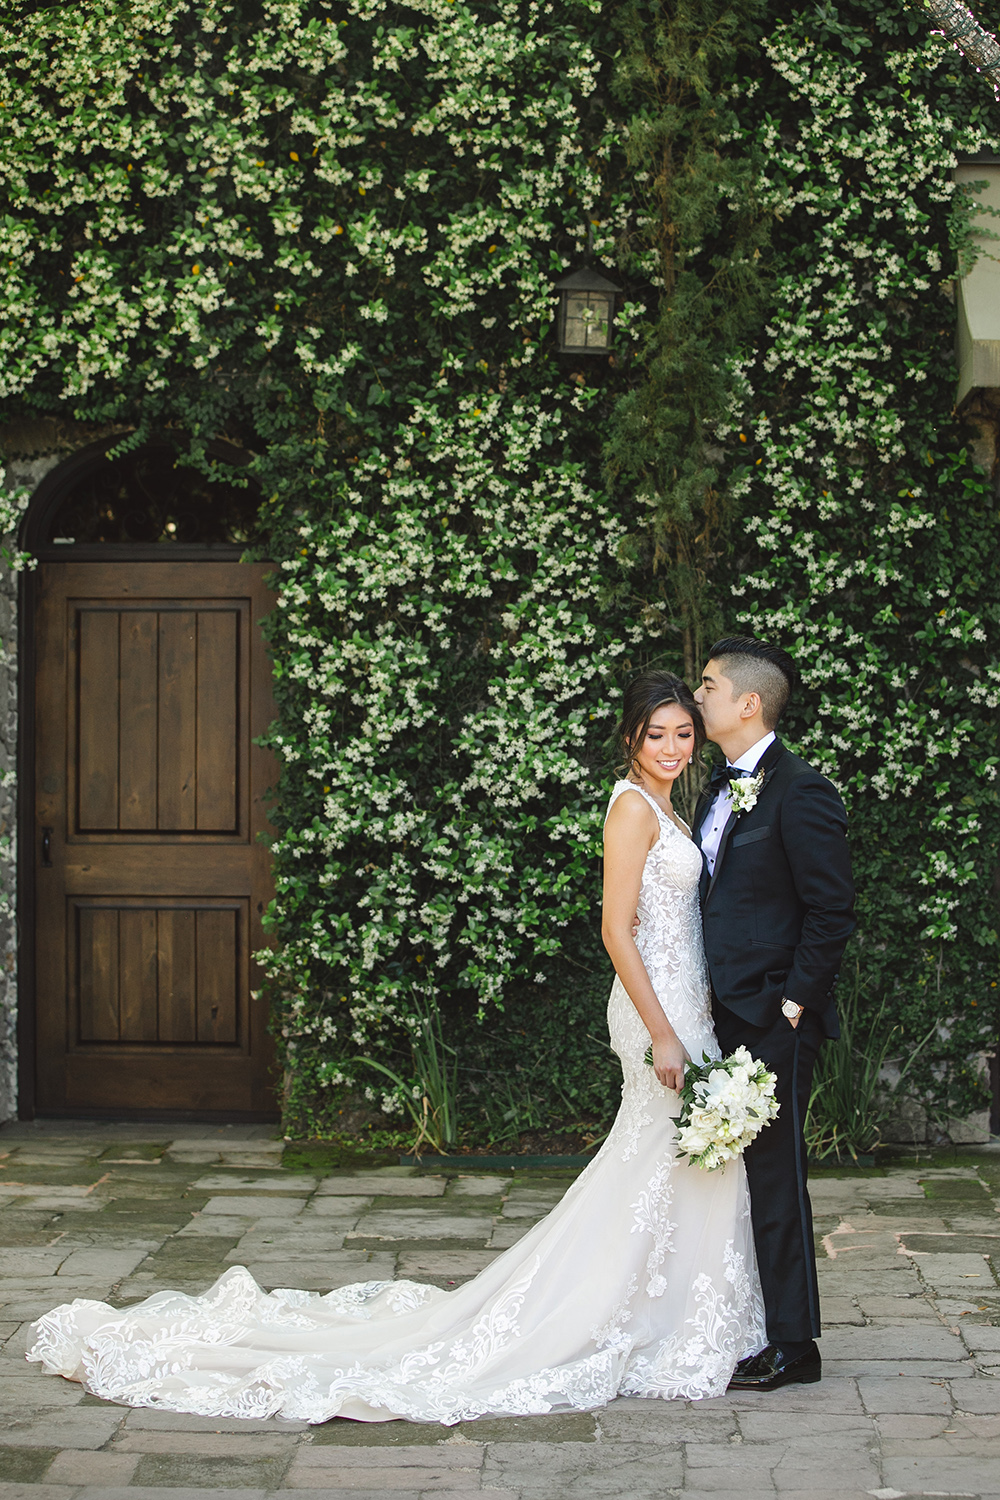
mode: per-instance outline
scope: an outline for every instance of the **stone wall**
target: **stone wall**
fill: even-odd
[[[17,730],[17,577],[8,566],[0,568],[0,1121],[16,1115],[17,1085],[17,937],[14,901],[16,896]]]
[[[1000,504],[1000,387],[974,390],[961,406],[960,414],[969,430],[970,449],[976,462],[991,477],[994,496]],[[1000,1123],[1000,1099],[997,1095],[996,1068],[990,1080],[994,1094],[992,1109],[970,1117],[968,1121],[951,1121],[946,1127],[951,1138],[956,1144],[989,1140],[991,1123],[995,1131]],[[992,1047],[983,1059],[984,1071],[990,1076],[989,1057],[1000,1051],[1000,1011],[994,1011]],[[1000,865],[992,873],[992,884],[1000,917]]]
[[[18,575],[7,556],[0,558],[0,1121],[16,1117],[18,1104],[17,1075],[17,1000],[19,932],[16,918],[18,715]],[[85,425],[43,419],[5,427],[0,433],[0,470],[5,470],[4,489],[34,491],[44,476],[67,456],[103,433]],[[10,535],[1,540],[8,555],[17,550],[17,536]]]
[[[961,417],[969,430],[970,448],[975,462],[993,478],[995,492],[1000,498],[1000,388],[978,389],[971,393],[961,408]]]

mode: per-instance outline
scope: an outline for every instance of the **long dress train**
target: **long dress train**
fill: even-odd
[[[644,1059],[650,1036],[617,978],[607,1007],[611,1043],[624,1068],[623,1100],[612,1130],[598,1154],[550,1214],[471,1282],[450,1292],[408,1281],[361,1283],[323,1295],[294,1290],[262,1291],[243,1267],[231,1268],[201,1297],[163,1291],[123,1311],[83,1298],[54,1309],[35,1324],[36,1340],[28,1358],[114,1402],[220,1417],[282,1416],[318,1424],[334,1417],[452,1424],[489,1415],[517,1415],[592,1409],[620,1395],[665,1398],[705,1398],[723,1393],[737,1360],[766,1344],[743,1160],[707,1173],[675,1155],[677,1096],[659,1085]],[[692,1058],[721,1055],[712,1028],[697,895],[702,856],[650,797],[661,831],[646,860],[641,887],[638,945],[659,1001]],[[615,785],[609,805],[627,791],[646,793],[626,780]]]

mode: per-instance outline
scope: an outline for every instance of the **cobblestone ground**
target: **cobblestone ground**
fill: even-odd
[[[265,1287],[288,1284],[324,1291],[354,1280],[401,1275],[449,1286],[467,1279],[513,1242],[559,1198],[571,1174],[517,1173],[453,1176],[395,1168],[312,1176],[281,1168],[282,1145],[257,1128],[50,1126],[0,1129],[0,1404],[0,1500],[205,1500],[223,1490],[231,1500],[274,1500],[299,1496],[404,1500],[433,1495],[640,1500],[709,1496],[716,1500],[847,1500],[920,1496],[1000,1497],[1000,1157],[986,1153],[876,1171],[818,1175],[813,1186],[825,1321],[823,1382],[763,1396],[683,1404],[621,1400],[594,1414],[485,1421],[447,1430],[404,1424],[229,1422],[126,1409],[101,1402],[23,1361],[28,1322],[61,1301],[80,1295],[125,1305],[165,1286],[197,1292],[233,1263],[244,1263]]]

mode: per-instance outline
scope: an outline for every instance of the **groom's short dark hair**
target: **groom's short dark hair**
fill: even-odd
[[[755,692],[760,696],[763,722],[768,730],[774,729],[786,707],[798,677],[793,658],[781,648],[753,636],[733,636],[718,640],[710,650],[709,659],[716,662],[725,676],[733,683],[734,693]]]

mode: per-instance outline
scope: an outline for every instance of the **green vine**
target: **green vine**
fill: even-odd
[[[641,227],[622,251],[647,267],[655,293],[636,362],[639,377],[615,410],[605,456],[610,485],[623,505],[634,497],[648,509],[644,549],[656,580],[651,593],[677,642],[680,667],[690,682],[698,679],[708,646],[725,624],[712,578],[728,539],[732,500],[713,430],[733,399],[737,370],[727,356],[759,333],[767,306],[765,270],[772,214],[756,190],[761,160],[740,141],[739,124],[723,82],[753,59],[764,0],[672,0],[630,0],[616,11],[625,44],[615,79],[615,95],[625,112],[626,157]]]
[[[768,167],[760,185],[778,217],[773,243],[774,299],[767,335],[744,364],[745,395],[718,437],[736,457],[737,440],[746,437],[753,464],[746,470],[730,576],[738,622],[789,644],[802,668],[807,692],[788,725],[796,745],[839,784],[848,802],[859,895],[859,928],[855,951],[870,992],[903,1027],[902,1053],[936,1023],[938,1034],[915,1070],[935,1115],[961,1114],[986,1102],[976,1053],[996,1043],[997,915],[993,883],[1000,837],[995,709],[1000,703],[1000,671],[994,650],[1000,618],[1000,574],[994,545],[997,493],[970,453],[971,429],[954,413],[954,276],[971,242],[970,199],[953,188],[955,157],[998,145],[1000,113],[988,87],[907,5],[802,7],[766,37],[760,64],[734,99]]]
[[[464,1119],[488,1134],[510,1120],[600,1121],[614,1104],[615,1066],[602,1039],[608,968],[597,943],[598,860],[607,742],[622,675],[653,659],[695,673],[716,624],[752,624],[796,650],[808,688],[788,731],[850,797],[862,896],[858,959],[913,1038],[943,1023],[921,1084],[945,1112],[980,1102],[974,1059],[987,1037],[997,938],[988,890],[998,841],[994,782],[997,676],[984,637],[996,631],[995,499],[952,412],[954,308],[945,295],[969,221],[948,183],[955,152],[997,141],[1000,119],[989,91],[904,4],[808,6],[776,23],[761,0],[467,0],[134,0],[128,8],[50,7],[0,25],[0,298],[0,412],[174,434],[206,476],[220,477],[207,443],[224,437],[251,451],[264,498],[255,553],[276,563],[281,602],[268,622],[278,702],[272,950],[266,964],[282,1051],[289,1122],[327,1129],[355,1081],[393,1118],[404,1102],[348,1063],[361,1053],[404,1075],[414,1019],[438,1007],[459,1057]],[[589,252],[623,285],[611,358],[561,359],[554,346],[554,282]]]

